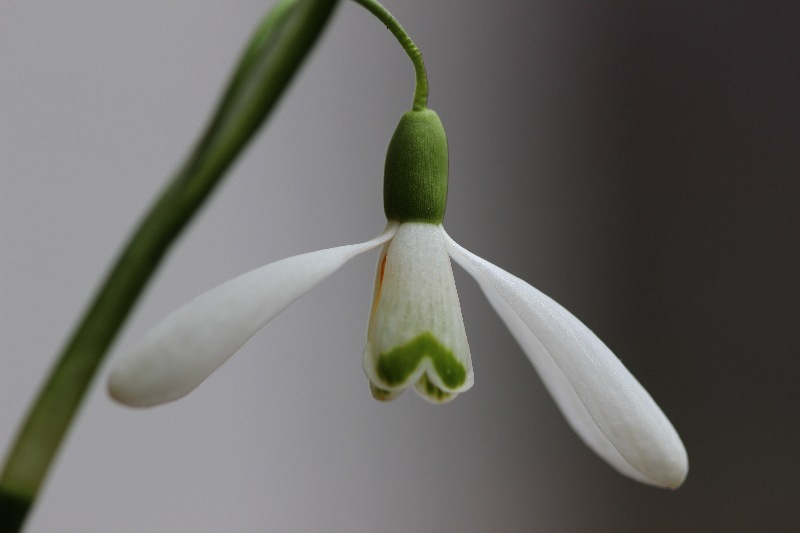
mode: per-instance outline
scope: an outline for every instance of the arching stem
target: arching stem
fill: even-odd
[[[416,84],[412,109],[415,111],[421,111],[427,108],[428,86],[426,71],[421,53],[415,43],[414,43],[400,24],[389,11],[375,0],[353,0],[362,6],[379,19],[391,32],[396,38],[404,49],[414,65],[416,76]]]

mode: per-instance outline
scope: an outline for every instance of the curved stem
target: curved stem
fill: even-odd
[[[389,11],[375,0],[353,0],[358,4],[362,6],[379,19],[391,32],[399,42],[411,60],[414,66],[416,75],[416,84],[412,109],[415,111],[421,111],[427,108],[428,86],[427,77],[422,55],[415,43],[413,42],[404,29]]]
[[[337,0],[282,0],[260,25],[248,46],[205,133],[181,169],[156,201],[126,245],[60,356],[24,422],[10,451],[0,481],[0,533],[15,532],[21,528],[87,390],[108,349],[144,287],[173,242],[219,183],[225,172],[265,120],[323,29]]]

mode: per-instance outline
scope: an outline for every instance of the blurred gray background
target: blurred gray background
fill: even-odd
[[[800,95],[800,2],[743,2],[386,0],[424,52],[431,83],[430,103],[447,127],[451,152],[450,197],[445,225],[451,236],[471,250],[530,282],[569,308],[605,340],[658,401],[684,439],[692,465],[686,485],[674,492],[645,487],[618,475],[585,447],[563,421],[528,362],[472,281],[459,270],[456,275],[475,368],[476,387],[446,407],[433,407],[409,392],[390,405],[372,401],[360,363],[376,254],[358,258],[280,315],[198,390],[180,402],[142,412],[121,407],[107,399],[102,378],[95,383],[28,525],[31,532],[259,532],[788,531],[797,525],[800,482],[798,395]],[[0,451],[4,452],[62,342],[130,230],[198,136],[242,46],[269,3],[252,1],[49,2],[1,0],[0,19]],[[167,313],[205,290],[254,267],[294,254],[369,239],[383,228],[381,185],[384,153],[395,124],[412,99],[413,70],[389,33],[361,8],[343,0],[322,39],[272,118],[164,263],[109,356],[115,357]]]

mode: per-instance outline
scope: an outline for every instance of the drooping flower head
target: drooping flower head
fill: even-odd
[[[404,114],[389,146],[385,170],[384,201],[388,224],[379,236],[367,242],[308,253],[272,263],[227,282],[180,308],[152,330],[128,356],[117,363],[110,376],[109,391],[114,398],[131,406],[149,406],[177,399],[194,389],[279,312],[355,256],[381,246],[377,265],[363,364],[374,398],[390,401],[412,385],[419,395],[434,403],[448,402],[474,385],[472,363],[451,266],[450,257],[472,275],[533,364],[566,419],[587,445],[621,473],[645,483],[674,489],[684,481],[689,466],[686,452],[675,430],[651,397],[599,338],[564,308],[525,282],[457,245],[442,228],[447,192],[447,140],[437,113],[427,109]]]
[[[363,364],[374,398],[390,401],[412,385],[420,396],[434,403],[448,402],[474,385],[471,358],[451,266],[450,257],[472,275],[533,364],[568,422],[591,449],[622,473],[644,483],[675,489],[687,475],[688,459],[681,440],[658,406],[603,342],[567,310],[525,282],[462,248],[442,228],[448,185],[448,158],[446,134],[437,114],[427,108],[427,77],[420,52],[393,16],[375,0],[356,0],[385,24],[403,46],[415,66],[416,80],[413,108],[402,117],[388,148],[384,177],[384,207],[388,223],[381,234],[367,242],[308,253],[272,263],[218,286],[173,313],[154,329],[111,371],[109,393],[118,400],[131,406],[149,406],[177,399],[194,389],[279,312],[355,256],[381,246],[377,266]]]
[[[389,144],[384,173],[384,209],[388,220],[399,225],[391,242],[384,245],[379,256],[364,357],[364,368],[376,398],[386,400],[394,398],[412,384],[422,397],[434,402],[448,401],[472,386],[474,380],[470,354],[453,275],[442,227],[448,187],[448,152],[445,132],[437,113],[427,110],[404,113]]]

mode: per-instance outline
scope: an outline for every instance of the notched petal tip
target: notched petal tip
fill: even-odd
[[[412,340],[390,351],[376,356],[370,352],[372,346],[368,343],[365,349],[365,372],[370,380],[373,397],[384,401],[394,399],[412,384],[419,395],[432,403],[440,404],[453,400],[458,394],[471,388],[474,382],[474,378],[471,366],[466,367],[429,332],[425,332]]]
[[[388,390],[377,387],[376,385],[370,382],[370,391],[374,399],[384,402],[388,402],[393,400],[400,396],[404,391],[404,389],[393,391]]]
[[[415,390],[419,396],[433,404],[441,404],[448,403],[453,400],[458,396],[459,392],[448,392],[437,386],[429,377],[427,373],[425,373],[420,378],[415,385]]]
[[[423,373],[414,385],[414,389],[420,397],[433,404],[438,405],[448,403],[457,397],[460,392],[449,392],[440,388],[429,378],[427,373]],[[370,382],[370,390],[374,399],[384,402],[392,401],[402,395],[405,391],[406,387],[401,388],[394,390],[388,390],[380,387]]]

